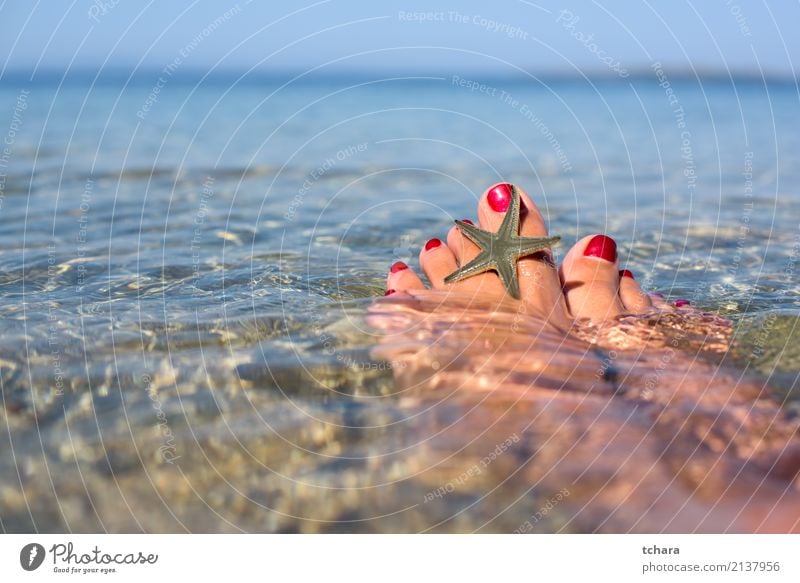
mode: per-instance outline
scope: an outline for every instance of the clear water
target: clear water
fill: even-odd
[[[475,200],[490,183],[505,179],[526,186],[567,246],[586,233],[607,231],[619,241],[621,262],[648,288],[730,317],[743,343],[756,342],[768,321],[768,347],[748,364],[789,392],[800,370],[795,326],[800,310],[798,268],[800,253],[800,105],[796,85],[672,80],[673,103],[654,77],[622,82],[484,80],[486,91],[471,91],[448,78],[274,81],[261,79],[168,82],[146,108],[158,75],[130,81],[1,82],[3,176],[0,215],[0,367],[5,411],[0,449],[0,515],[4,530],[346,530],[503,529],[527,514],[491,523],[518,494],[487,496],[490,486],[476,481],[469,495],[452,496],[432,514],[420,503],[435,484],[413,480],[428,443],[457,413],[405,404],[394,392],[391,371],[351,366],[367,360],[376,340],[363,318],[373,298],[382,293],[387,266],[397,258],[412,262],[428,237],[444,234],[454,218],[474,217]],[[484,443],[489,450],[508,436],[501,432]]]

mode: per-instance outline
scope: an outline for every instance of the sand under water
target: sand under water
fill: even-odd
[[[431,293],[419,297],[352,304],[348,317],[310,323],[320,335],[307,353],[329,355],[329,362],[305,360],[300,368],[286,355],[248,363],[206,357],[203,367],[151,357],[148,375],[92,365],[87,376],[67,383],[60,399],[43,390],[5,392],[4,434],[11,437],[11,455],[3,455],[3,526],[9,531],[252,531],[307,532],[357,531],[622,532],[780,532],[797,530],[800,513],[800,409],[796,389],[769,388],[761,371],[787,366],[771,340],[751,348],[734,342],[731,321],[687,308],[626,317],[598,328],[582,325],[567,337],[511,306],[469,305]],[[5,361],[5,386],[25,387],[20,369]],[[241,342],[288,333],[263,326]],[[745,351],[750,349],[750,370],[742,366]],[[216,351],[211,340],[198,350]]]

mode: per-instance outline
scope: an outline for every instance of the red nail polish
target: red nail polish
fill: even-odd
[[[430,240],[425,244],[425,251],[430,250],[439,247],[442,243],[438,238],[434,238]]]
[[[628,277],[635,280],[634,276],[630,270],[624,269],[625,270],[620,270],[619,273],[620,277]]]
[[[690,305],[690,301],[685,299],[679,299],[674,302],[675,307],[681,307],[688,306]]]
[[[469,224],[474,226],[474,222],[469,219],[462,219],[462,222]]]
[[[396,261],[390,268],[390,273],[396,273],[403,270],[407,269],[408,267],[405,263],[401,261]]]
[[[389,289],[385,292],[384,296],[388,296],[397,292],[393,289]]]
[[[615,241],[609,237],[602,235],[595,235],[589,242],[584,251],[584,256],[595,257],[600,258],[613,263],[617,257],[617,250]]]
[[[487,201],[490,207],[496,212],[506,212],[510,204],[512,196],[511,185],[507,183],[500,183],[489,191],[487,195]]]

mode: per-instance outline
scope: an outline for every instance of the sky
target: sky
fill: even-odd
[[[166,2],[122,0],[8,1],[0,3],[0,72],[36,73],[71,70],[159,70],[171,64],[181,71],[238,72],[252,70],[266,73],[307,71],[332,72],[475,72],[511,75],[524,71],[534,73],[620,75],[648,70],[655,61],[674,72],[767,75],[796,79],[800,47],[800,36],[792,29],[800,20],[800,3],[733,0],[639,2],[609,1],[534,2],[526,0],[397,1],[285,0],[223,2],[206,0]]]

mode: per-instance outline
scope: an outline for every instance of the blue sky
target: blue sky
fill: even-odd
[[[110,70],[159,69],[179,58],[182,70],[242,71],[253,67],[262,72],[297,71],[319,66],[325,72],[415,71],[426,72],[468,71],[512,74],[520,68],[531,72],[604,74],[643,70],[657,60],[671,70],[724,73],[728,71],[796,77],[795,62],[800,56],[800,36],[793,29],[800,20],[800,2],[745,2],[741,0],[638,2],[577,0],[563,3],[539,3],[522,0],[424,2],[415,0],[378,2],[285,0],[258,2],[135,2],[131,0],[77,0],[73,2],[3,2],[0,6],[0,70],[20,71],[106,68]]]

